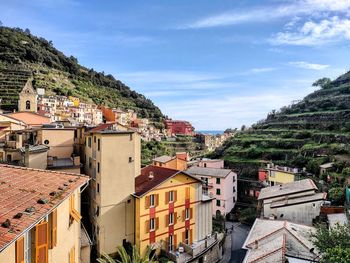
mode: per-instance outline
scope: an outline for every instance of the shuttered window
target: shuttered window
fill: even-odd
[[[57,244],[57,210],[55,210],[50,214],[49,218],[50,230],[50,237],[49,242],[50,240],[49,247],[50,249],[54,248]]]
[[[185,197],[186,199],[190,199],[190,187],[187,187],[185,190]]]
[[[75,247],[73,246],[70,251],[69,254],[69,263],[75,263]]]
[[[43,222],[37,225],[36,226],[36,232],[35,243],[36,259],[35,263],[47,263],[48,261],[48,224],[47,222]]]
[[[24,260],[24,237],[20,237],[16,242],[16,263],[22,263],[26,262]]]
[[[70,217],[75,220],[75,221],[80,222],[81,218],[81,216],[79,212],[75,209],[75,196],[73,193],[70,197]]]

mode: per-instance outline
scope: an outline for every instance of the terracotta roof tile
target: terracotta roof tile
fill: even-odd
[[[25,230],[32,225],[38,223],[44,216],[48,214],[77,188],[88,182],[89,178],[85,176],[75,174],[34,169],[20,167],[0,164],[0,249],[1,251],[12,242],[22,235]],[[6,220],[10,220],[11,224],[9,228],[1,226]],[[38,201],[41,198],[46,198],[49,202],[45,204],[39,204]],[[25,210],[30,207],[34,207],[35,212],[26,214]],[[18,219],[13,217],[19,213],[23,215]],[[56,191],[57,195],[52,196],[49,194]],[[58,187],[63,187],[63,190],[59,191]]]

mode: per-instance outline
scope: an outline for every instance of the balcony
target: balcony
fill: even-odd
[[[168,258],[174,262],[179,263],[183,263],[192,261],[201,256],[205,253],[215,245],[222,239],[224,235],[216,233],[212,235],[208,235],[205,239],[195,242],[194,243],[190,245],[180,242],[179,247],[177,250],[173,251],[169,251],[169,246],[166,242],[162,241],[162,249],[166,254]]]
[[[15,141],[6,141],[5,146],[7,148],[14,149],[18,148],[15,146],[17,146],[17,142]]]

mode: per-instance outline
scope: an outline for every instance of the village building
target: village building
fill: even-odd
[[[50,117],[44,116],[37,113],[31,112],[13,112],[15,113],[10,113],[5,115],[8,116],[18,120],[22,122],[29,127],[40,127],[43,125],[52,123]]]
[[[165,120],[164,123],[165,123],[166,135],[170,137],[174,135],[180,135],[193,136],[194,134],[194,127],[188,121],[176,120]]]
[[[90,262],[89,246],[85,246],[83,253],[80,249],[80,245],[81,239],[87,239],[86,232],[81,230],[80,199],[81,193],[89,179],[88,177],[74,174],[56,172],[5,165],[0,165],[0,178],[1,182],[0,191],[0,198],[2,205],[0,209],[0,262],[13,263],[27,262],[54,263],[59,263]]]
[[[237,174],[229,169],[209,168],[193,166],[186,170],[186,173],[190,174],[193,176],[195,176],[203,181],[203,194],[211,196],[209,197],[214,198],[212,202],[213,210],[213,215],[225,215],[231,212],[234,207],[236,203],[237,197]]]
[[[201,158],[203,159],[198,159],[190,162],[190,166],[194,166],[208,168],[215,168],[220,169],[224,168],[224,160],[217,159]]]
[[[262,182],[267,182],[268,185],[273,186],[279,184],[290,183],[299,180],[301,172],[298,168],[292,168],[284,166],[280,166],[269,163],[268,163],[266,167],[261,169],[259,169],[259,180]]]
[[[180,158],[177,156],[172,157],[167,155],[162,155],[164,156],[157,157],[152,160],[152,165],[162,167],[179,170],[186,170],[187,168],[187,163],[186,159],[182,159],[185,156],[181,156],[182,158]]]
[[[294,223],[284,220],[276,220],[256,219],[252,228],[242,247],[243,249],[248,250],[242,263],[283,263],[287,262],[294,263],[301,263],[318,262],[319,258],[319,255],[311,240],[311,233],[315,232],[315,228],[312,227]]]
[[[34,88],[33,89],[32,83],[33,79],[29,78],[26,83],[22,90],[19,94],[18,109],[21,112],[37,112],[37,101],[38,95]]]
[[[27,126],[24,122],[16,119],[7,115],[1,114],[0,112],[0,141],[4,141],[6,137],[6,135],[14,131],[25,129]]]
[[[103,124],[88,131],[85,135],[85,153],[84,162],[85,172],[92,179],[90,183],[87,200],[89,200],[89,220],[92,227],[92,240],[96,245],[95,247],[98,254],[102,252],[110,254],[117,252],[117,245],[134,244],[134,202],[131,195],[135,190],[135,177],[140,174],[141,160],[140,161],[141,145],[140,136],[135,132],[116,123],[114,124]]]
[[[299,181],[278,185],[268,187],[261,189],[258,199],[260,203],[261,212],[261,216],[265,218],[285,219],[295,223],[298,223],[308,225],[312,225],[314,220],[320,213],[320,208],[326,199],[326,193],[317,193],[318,188],[311,179],[305,179]]]
[[[143,254],[148,246],[157,253],[161,250],[165,252],[170,259],[175,262],[187,262],[191,259],[194,262],[214,262],[221,257],[217,246],[210,255],[205,256],[205,252],[216,245],[218,241],[217,235],[212,236],[212,216],[211,199],[202,195],[202,182],[197,178],[192,176],[185,172],[156,166],[147,166],[141,170],[141,174],[135,178],[135,187],[136,191],[134,195],[135,199],[135,243]]]

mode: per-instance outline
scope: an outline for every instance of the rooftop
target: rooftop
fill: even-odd
[[[177,157],[173,157],[166,155],[162,155],[164,156],[157,157],[153,159],[153,161],[162,163],[166,163],[170,161],[175,158]]]
[[[108,134],[129,133],[133,133],[134,131],[129,129],[125,126],[117,122],[112,122],[110,123],[104,123],[97,126],[89,130],[88,133],[95,133]]]
[[[199,175],[215,177],[224,178],[231,172],[233,171],[229,169],[211,168],[208,168],[202,167],[193,166],[186,170],[186,172],[192,175]]]
[[[49,147],[45,145],[29,145],[29,153],[35,153],[44,152],[49,150]],[[19,150],[23,153],[25,153],[25,147],[21,147]]]
[[[33,112],[14,112],[16,113],[11,113],[7,115],[18,120],[19,120],[28,125],[35,126],[39,126],[50,123],[50,118],[45,116],[43,116]]]
[[[315,201],[324,200],[326,199],[327,193],[316,193],[309,195],[299,196],[291,198],[286,199],[284,198],[281,200],[277,200],[272,202],[270,207],[273,208],[285,206],[294,205],[309,202]]]
[[[142,196],[156,187],[167,180],[181,173],[190,176],[192,176],[182,171],[156,166],[151,165],[146,167],[141,170],[141,175],[137,176],[135,179],[135,195],[140,197]],[[201,181],[199,179],[192,177],[195,179],[199,181]],[[150,178],[151,175],[154,178]]]
[[[274,220],[260,219],[256,219],[252,228],[248,236],[243,245],[243,248],[249,249],[244,262],[269,262],[263,260],[278,252],[282,252],[284,257],[286,255],[304,259],[312,259],[318,256],[314,252],[309,252],[314,247],[310,239],[311,232],[315,231],[315,228],[299,224],[297,224],[287,221]],[[283,262],[281,256],[279,261],[275,260],[270,262]]]
[[[259,200],[276,197],[286,195],[302,192],[313,190],[317,190],[317,188],[313,181],[310,179],[305,179],[303,180],[297,181],[289,183],[263,188],[260,193],[258,199]]]
[[[21,236],[28,229],[39,222],[42,218],[49,214],[52,210],[65,200],[75,189],[80,187],[86,183],[89,179],[88,177],[75,174],[27,168],[0,164],[0,224],[2,225],[5,221],[9,220],[10,225],[8,227],[0,226],[0,252],[11,243]],[[43,200],[43,202],[38,201]]]

